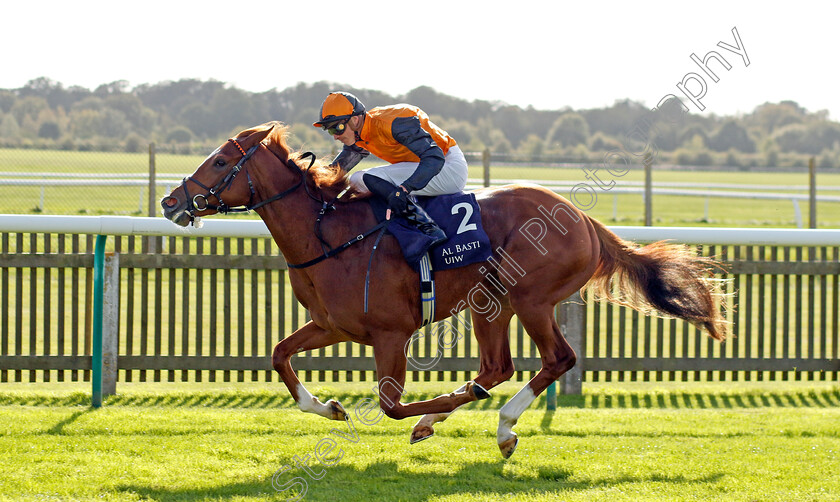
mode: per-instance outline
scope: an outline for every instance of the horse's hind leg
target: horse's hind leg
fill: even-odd
[[[513,454],[518,443],[517,435],[511,430],[521,415],[536,398],[541,393],[564,373],[573,367],[576,361],[576,356],[573,350],[562,335],[561,331],[554,318],[554,305],[541,305],[539,306],[529,306],[524,309],[516,309],[520,321],[537,346],[541,356],[542,367],[535,377],[501,408],[499,424],[497,432],[497,441],[503,457],[508,458]]]
[[[399,337],[392,333],[375,334],[373,346],[377,372],[380,407],[388,417],[399,420],[411,416],[448,413],[462,405],[473,401],[489,397],[488,393],[480,386],[471,381],[466,384],[463,391],[440,396],[424,401],[409,403],[401,403],[401,397],[404,392],[407,358],[403,348],[408,340],[408,335],[399,343]],[[397,337],[398,343],[393,342]]]
[[[509,379],[514,371],[507,334],[507,329],[513,313],[509,308],[501,312],[491,323],[483,316],[472,311],[472,320],[473,332],[478,342],[480,361],[479,373],[473,381],[488,390]],[[429,414],[423,416],[413,428],[410,440],[412,444],[430,437],[434,434],[434,424],[446,420],[452,412],[447,413]],[[454,392],[458,393],[465,390],[466,384]]]

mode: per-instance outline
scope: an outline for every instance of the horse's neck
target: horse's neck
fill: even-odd
[[[281,199],[266,205],[256,210],[257,214],[262,218],[283,255],[291,263],[298,263],[306,261],[323,252],[313,231],[318,209],[315,202],[308,197],[302,186]],[[285,188],[274,187],[269,183],[255,188],[260,201],[282,192]]]

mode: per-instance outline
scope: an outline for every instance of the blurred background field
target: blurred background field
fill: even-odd
[[[149,212],[148,182],[150,153],[95,152],[0,148],[0,214],[106,214],[145,216],[159,213],[156,206]],[[654,224],[658,226],[795,227],[808,221],[808,200],[732,198],[716,196],[718,192],[807,195],[808,172],[730,171],[655,167],[653,173],[654,190],[653,203]],[[644,174],[641,166],[631,166],[626,174],[620,177],[612,176],[599,164],[570,164],[542,165],[501,162],[490,164],[491,184],[525,181],[564,186],[553,187],[563,196],[570,198],[570,187],[581,183],[588,184],[597,199],[592,201],[585,192],[582,197],[590,215],[608,224],[639,225],[644,223],[644,202],[642,193],[624,193],[629,189],[641,190]],[[205,156],[158,153],[154,157],[156,184],[153,200],[157,201],[179,185],[182,178],[191,174],[203,160]],[[840,226],[840,202],[832,201],[817,202],[818,228],[835,228]],[[820,172],[818,176],[818,196],[837,197],[840,193],[840,173]],[[480,157],[471,160],[469,188],[483,186],[484,171]],[[664,186],[712,195],[664,195],[656,192]],[[598,169],[597,176],[609,190],[601,188],[585,170]],[[366,160],[355,169],[377,166],[376,160]],[[238,217],[256,218],[252,214]]]

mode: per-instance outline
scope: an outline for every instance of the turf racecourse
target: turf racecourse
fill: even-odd
[[[583,396],[561,396],[557,412],[546,412],[542,397],[527,410],[516,427],[521,443],[513,458],[503,461],[494,442],[499,407],[518,389],[515,383],[494,388],[494,396],[455,414],[428,441],[409,446],[408,435],[414,420],[396,421],[351,411],[352,423],[333,422],[298,411],[279,384],[230,384],[211,389],[207,384],[120,384],[120,394],[107,399],[103,409],[89,408],[89,388],[82,384],[7,384],[0,392],[0,500],[116,500],[249,501],[290,500],[325,501],[458,501],[523,500],[613,501],[664,500],[805,501],[840,500],[840,388],[836,384],[770,382],[743,384],[588,384]],[[349,410],[374,396],[369,384],[312,384],[309,390],[323,398],[338,397]],[[425,399],[445,390],[438,384],[412,384],[407,399]],[[306,461],[306,469],[296,466],[296,458]],[[331,466],[322,467],[315,455]]]

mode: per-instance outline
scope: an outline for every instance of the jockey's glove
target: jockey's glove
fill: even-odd
[[[407,212],[409,203],[408,192],[404,187],[398,186],[388,197],[387,201],[388,203],[388,208],[395,213],[401,215]]]

